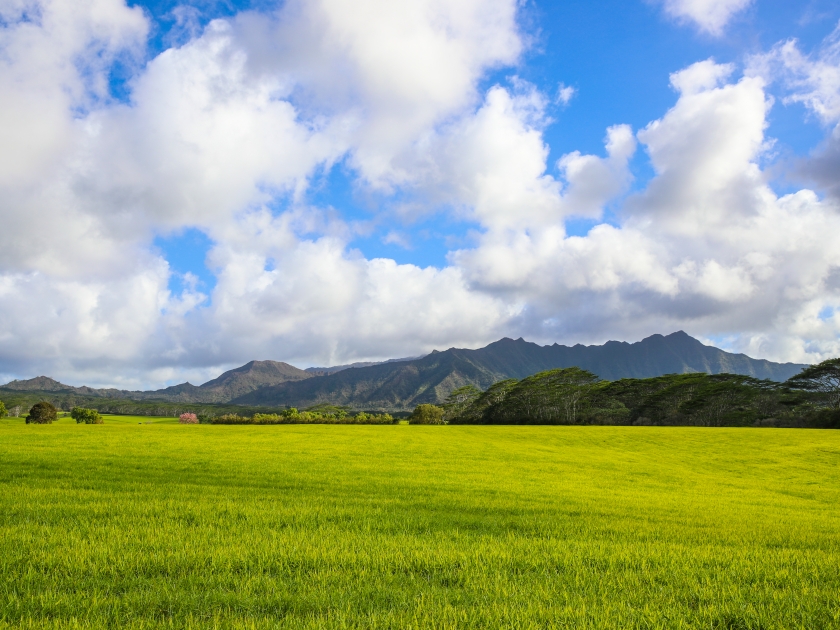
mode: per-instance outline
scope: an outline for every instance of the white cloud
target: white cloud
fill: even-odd
[[[393,230],[391,230],[382,238],[382,242],[386,244],[393,244],[408,250],[413,249],[413,247],[409,236],[404,233]]]
[[[734,64],[716,64],[712,58],[695,64],[670,75],[670,84],[680,93],[687,96],[718,87],[730,77],[734,70]]]
[[[636,151],[636,142],[631,128],[627,125],[618,125],[607,129],[606,147],[607,155],[606,159],[591,155],[582,155],[577,151],[563,156],[558,162],[558,166],[568,184],[568,188],[563,196],[564,215],[597,219],[602,217],[604,207],[609,201],[624,191],[631,179],[627,163]]]
[[[465,116],[480,97],[474,88],[487,68],[515,61],[522,47],[515,21],[516,3],[508,0],[478,0],[453,4],[434,0],[416,0],[397,8],[385,2],[290,2],[272,16],[251,13],[212,22],[199,36],[152,59],[132,80],[130,103],[113,102],[108,96],[107,73],[113,59],[140,56],[149,27],[139,9],[128,9],[121,0],[93,0],[80,4],[34,1],[4,6],[0,31],[1,194],[0,283],[4,292],[4,334],[0,347],[4,371],[27,371],[37,364],[54,374],[91,375],[94,382],[112,378],[114,365],[142,380],[174,364],[198,368],[238,361],[244,352],[273,350],[274,356],[324,361],[338,351],[318,342],[324,332],[339,340],[350,329],[369,331],[342,351],[372,354],[403,345],[412,329],[414,347],[427,348],[445,338],[471,342],[499,318],[495,299],[476,295],[477,319],[462,326],[454,316],[464,285],[457,270],[436,271],[365,260],[346,246],[350,228],[304,208],[265,219],[264,203],[298,205],[312,175],[345,157],[370,184],[386,190],[409,177],[394,166],[395,156],[410,152],[417,139],[451,117]],[[218,242],[210,257],[220,273],[211,308],[195,309],[206,297],[192,289],[177,297],[168,293],[169,267],[149,246],[153,234],[198,225]],[[396,311],[413,304],[400,321],[400,334],[380,343],[389,322],[368,319],[392,292]],[[208,342],[206,334],[238,336],[249,343]],[[449,297],[431,297],[431,283],[451,288]],[[406,296],[416,284],[417,299]]]
[[[353,113],[350,125],[352,163],[369,184],[387,190],[412,178],[410,174],[393,164],[394,158],[439,123],[474,106],[479,96],[474,88],[487,69],[515,63],[523,47],[516,23],[516,2],[509,0],[467,0],[455,3],[444,0],[409,0],[395,4],[379,0],[362,0],[358,2],[296,0],[286,4],[271,22],[256,14],[247,14],[236,20],[236,29],[250,50],[249,62],[257,68],[294,75],[300,82],[300,99],[315,111],[334,115],[337,110]]]
[[[753,0],[663,0],[665,13],[682,22],[692,22],[701,30],[715,36],[721,35],[725,27],[734,15],[742,11],[751,4]]]
[[[556,99],[555,99],[558,104],[567,105],[577,93],[577,88],[572,86],[568,86],[561,82],[558,86],[557,90]]]
[[[684,329],[718,335],[737,331],[735,346],[775,359],[812,360],[838,353],[838,331],[816,314],[839,300],[836,289],[827,290],[829,279],[836,277],[840,256],[830,237],[840,228],[838,209],[807,190],[778,198],[767,185],[757,162],[766,146],[764,131],[769,104],[762,79],[748,76],[733,84],[718,85],[731,68],[712,68],[706,62],[676,75],[685,89],[673,109],[638,133],[658,174],[642,193],[632,196],[623,206],[620,226],[597,225],[584,237],[565,237],[561,228],[497,230],[491,222],[478,248],[459,252],[455,259],[475,285],[526,304],[520,323],[533,337],[583,339],[634,338],[656,330]]]
[[[82,0],[71,4],[60,0],[40,2],[20,0],[0,5],[0,19],[4,25],[0,32],[0,118],[0,185],[39,181],[45,170],[65,157],[74,140],[73,113],[92,107],[96,101],[107,97],[107,70],[117,55],[136,53],[144,43],[148,27],[140,8],[129,9],[120,3],[103,0]]]
[[[492,296],[472,293],[457,268],[420,268],[413,265],[399,265],[388,259],[367,260],[349,248],[337,229],[334,235],[311,239],[299,239],[288,216],[274,217],[267,211],[255,211],[242,218],[235,233],[211,251],[211,260],[221,271],[211,307],[202,312],[194,329],[184,336],[184,354],[208,360],[237,353],[250,356],[270,354],[292,360],[318,358],[326,362],[339,362],[349,357],[390,356],[407,346],[428,349],[447,343],[480,344],[489,330],[498,335],[516,307]]]
[[[840,199],[840,23],[813,54],[807,55],[801,51],[797,40],[789,40],[778,44],[768,53],[752,56],[749,61],[748,73],[757,76],[761,76],[770,81],[778,80],[782,85],[785,104],[801,103],[826,126],[834,126],[823,143],[799,169],[799,174],[816,183],[820,190],[825,192],[835,199]]]
[[[772,79],[780,78],[789,92],[784,101],[788,103],[796,102],[804,105],[819,117],[821,121],[827,124],[833,124],[840,121],[840,23],[837,27],[824,41],[822,45],[814,55],[806,55],[800,51],[797,40],[793,39],[778,44],[768,53],[753,56],[750,60],[750,73]]]
[[[289,2],[271,16],[254,12],[212,22],[201,33],[138,67],[127,103],[112,102],[106,90],[109,59],[138,54],[149,28],[141,13],[117,0],[91,0],[70,10],[62,3],[5,4],[0,35],[0,108],[2,127],[0,182],[0,372],[32,375],[33,370],[72,380],[136,382],[209,374],[213,368],[260,357],[319,364],[411,354],[452,345],[477,346],[510,333],[548,341],[603,341],[683,328],[701,335],[732,335],[736,347],[776,359],[813,359],[839,352],[837,318],[819,316],[840,306],[840,257],[832,239],[840,227],[836,205],[807,190],[780,197],[769,188],[758,164],[767,144],[765,79],[755,75],[732,80],[733,67],[704,60],[672,75],[676,105],[636,134],[621,123],[607,129],[603,156],[569,152],[551,166],[545,137],[551,96],[516,78],[481,92],[478,88],[488,69],[515,63],[523,47],[513,0],[412,0],[397,7],[381,0]],[[357,228],[341,218],[340,212],[309,207],[306,195],[312,181],[341,160],[360,192],[392,201],[409,220],[411,212],[445,212],[476,227],[443,268],[402,265],[386,259],[367,259],[352,247]],[[167,290],[171,269],[151,245],[153,236],[197,226],[213,240],[208,259],[218,283],[206,296],[185,276],[186,291],[176,297]],[[802,83],[803,102],[829,120],[834,107],[828,78]],[[657,174],[643,190],[627,196],[637,143],[642,143]],[[399,243],[406,236],[384,211],[374,219],[389,230],[386,242]],[[588,218],[593,226],[585,236],[568,236],[565,223],[569,218]],[[39,10],[39,21],[20,19],[25,6]],[[708,9],[707,30],[719,5],[698,3]]]

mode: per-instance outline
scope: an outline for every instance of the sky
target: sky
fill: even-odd
[[[452,347],[478,348],[505,336],[546,344],[630,341],[681,330],[717,347],[775,361],[817,362],[840,354],[840,4],[824,0],[622,0],[549,2],[540,0],[193,0],[0,0],[0,382],[44,374],[73,385],[155,388],[187,380],[198,384],[246,361],[270,359],[307,367],[411,356]]]

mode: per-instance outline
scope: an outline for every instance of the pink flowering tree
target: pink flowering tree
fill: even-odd
[[[187,412],[180,415],[179,418],[179,423],[184,424],[198,424],[199,422],[198,418],[197,418],[196,414]]]

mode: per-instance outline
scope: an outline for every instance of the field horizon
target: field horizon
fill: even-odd
[[[0,590],[0,627],[438,628],[458,627],[691,628],[840,628],[840,510],[840,435],[833,431],[674,427],[418,426],[287,425],[263,427],[184,425],[123,417],[98,425],[24,425],[20,419],[0,421]]]

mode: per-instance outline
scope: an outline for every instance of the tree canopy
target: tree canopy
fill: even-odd
[[[448,421],[460,424],[633,424],[723,426],[749,426],[753,425],[834,427],[840,425],[840,411],[837,406],[835,372],[825,367],[815,366],[802,374],[795,390],[791,385],[734,374],[711,375],[704,373],[674,374],[644,379],[623,379],[613,382],[601,381],[594,375],[577,367],[545,371],[519,381],[512,379],[497,382]],[[834,360],[828,365],[840,367],[840,360]]]
[[[833,409],[840,409],[840,358],[827,360],[804,369],[798,374],[790,378],[786,383],[790,388],[816,392],[823,395]]]
[[[430,404],[420,404],[415,409],[409,419],[410,424],[444,424],[444,412],[443,408]]]
[[[442,405],[444,410],[444,416],[446,420],[459,416],[476,400],[480,397],[482,393],[480,389],[471,384],[454,389],[448,396]]]
[[[48,402],[38,402],[30,409],[29,414],[26,418],[26,424],[49,424],[57,419],[57,411],[55,407]]]
[[[79,407],[74,407],[71,411],[71,417],[79,424],[83,423],[88,424],[103,424],[103,419],[97,410]]]

